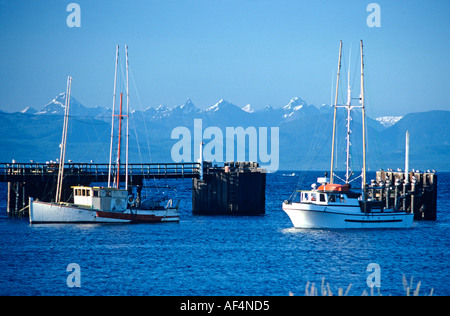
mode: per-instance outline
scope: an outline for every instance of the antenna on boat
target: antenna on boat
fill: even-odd
[[[114,128],[114,123],[115,103],[116,92],[117,74],[118,61],[119,53],[119,45],[117,45],[116,54],[115,70],[114,85],[113,99],[112,110],[112,115],[111,132],[110,153],[109,161],[108,174],[108,187],[111,187],[111,180],[112,158],[113,148]]]
[[[126,59],[126,84],[127,104],[127,116],[126,137],[126,164],[125,168],[126,172],[125,179],[125,189],[128,190],[128,172],[129,152],[129,77],[128,73],[129,73],[128,52],[128,47],[129,46],[125,45]]]
[[[112,115],[114,116],[118,116],[119,120],[118,139],[118,143],[117,160],[117,164],[116,183],[116,188],[119,189],[120,187],[120,164],[121,148],[121,144],[122,124],[122,116],[123,118],[122,111],[122,106],[123,94],[121,91],[120,96],[119,115]]]
[[[409,132],[407,129],[406,133],[405,146],[405,185],[409,184]]]
[[[71,87],[72,77],[68,75],[67,81],[67,85],[65,99],[65,110],[63,126],[62,141],[60,145],[61,149],[59,162],[59,166],[56,192],[55,203],[60,203],[61,198],[62,184],[64,169],[65,154],[67,135],[68,123],[68,119],[70,103]]]
[[[347,77],[348,81],[347,94],[347,102],[346,106],[347,112],[347,131],[346,142],[347,140],[346,149],[346,177],[345,181],[348,185],[349,179],[352,173],[352,171],[350,168],[350,158],[351,160],[350,151],[350,145],[351,147],[350,139],[350,135],[352,132],[350,128],[351,126],[351,108],[352,110],[351,103],[351,97],[350,76],[351,54],[351,47],[350,45],[350,49],[348,65],[348,73]]]
[[[362,183],[362,187],[364,188],[366,184],[366,146],[365,125],[365,106],[364,85],[364,72],[363,51],[363,42],[364,41],[360,40],[361,62],[361,87],[360,91],[361,95],[362,119],[362,124],[363,146],[363,162]]]
[[[336,115],[337,109],[338,93],[339,81],[341,64],[342,48],[342,39],[340,42],[339,54],[338,67],[337,73],[336,88],[335,98],[334,109],[333,129],[332,144],[331,164],[330,177],[330,184],[334,183],[333,182],[333,178],[334,158],[335,138],[336,124]]]
[[[200,167],[200,172],[199,177],[200,175],[200,180],[203,180],[203,150],[204,142],[202,142],[204,141],[200,142],[200,155],[199,159]]]

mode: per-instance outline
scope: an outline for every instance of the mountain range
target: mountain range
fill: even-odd
[[[171,149],[180,140],[171,138],[172,131],[177,127],[185,127],[194,135],[194,119],[201,119],[203,131],[209,127],[216,127],[225,133],[227,127],[255,127],[257,131],[259,127],[277,127],[279,131],[279,170],[328,170],[330,165],[333,107],[329,105],[316,106],[309,104],[303,99],[295,97],[279,108],[268,106],[260,110],[255,110],[249,105],[240,107],[223,99],[206,109],[200,109],[189,99],[183,104],[173,107],[163,105],[132,111],[130,115],[130,162],[172,162]],[[372,170],[404,167],[405,130],[410,131],[410,163],[412,168],[450,171],[449,155],[450,151],[450,111],[430,111],[419,113],[411,113],[401,117],[366,118],[368,167]],[[0,123],[1,143],[0,162],[9,162],[13,159],[20,162],[36,161],[42,162],[54,160],[59,157],[59,144],[61,140],[65,99],[65,94],[61,93],[39,110],[28,107],[19,112],[13,113],[0,112]],[[73,161],[83,162],[92,160],[98,162],[107,162],[109,158],[109,150],[111,126],[111,109],[101,107],[87,108],[72,96],[70,102],[70,118],[66,157]],[[352,110],[352,168],[357,172],[361,164],[361,113],[357,110]],[[345,169],[346,110],[338,110],[337,122],[336,165],[339,170]],[[196,160],[192,143],[192,161]],[[270,138],[267,148],[271,149]],[[246,150],[248,158],[248,143]]]

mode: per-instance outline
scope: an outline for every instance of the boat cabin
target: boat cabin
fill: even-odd
[[[124,190],[113,188],[95,187],[79,186],[73,186],[74,200],[74,204],[82,206],[85,206],[104,211],[117,211],[122,212],[127,209],[127,202],[128,194],[127,190]]]
[[[93,198],[92,188],[88,187],[80,186],[75,186],[71,188],[73,188],[74,204],[86,206],[91,206],[92,204],[92,196]]]
[[[359,201],[360,193],[350,191],[350,184],[332,184],[328,183],[329,179],[327,178],[318,178],[317,180],[321,185],[317,188],[316,184],[312,184],[312,190],[299,190],[295,191],[293,196],[291,202],[296,203],[302,203],[334,206],[332,205],[341,206],[359,206]]]
[[[292,198],[292,203],[302,203],[330,205],[358,205],[357,196],[353,197],[353,196],[349,197],[346,193],[334,192],[327,192],[315,190],[299,190],[295,192]]]

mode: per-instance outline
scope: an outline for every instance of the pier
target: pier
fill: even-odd
[[[366,188],[366,194],[375,201],[379,201],[379,207],[388,209],[392,208],[406,211],[414,214],[414,220],[437,220],[437,174],[433,171],[422,172],[416,171],[406,172],[387,170],[389,171],[380,170],[376,172],[376,179],[371,180],[371,182]]]

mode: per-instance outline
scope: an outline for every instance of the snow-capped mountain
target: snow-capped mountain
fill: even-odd
[[[171,110],[173,115],[186,115],[195,114],[200,112],[200,109],[196,107],[190,98],[188,98],[184,104],[176,106]]]
[[[70,95],[70,115],[82,117],[83,116],[96,117],[104,114],[108,109],[103,107],[99,107],[90,108],[86,107],[80,103],[77,99]],[[66,95],[64,92],[56,96],[52,101],[47,104],[39,111],[34,114],[38,115],[64,115],[65,111],[65,105]]]
[[[211,106],[203,110],[197,107],[189,97],[183,104],[171,107],[162,104],[157,107],[148,107],[144,110],[132,110],[131,116],[135,119],[140,120],[153,121],[160,125],[169,126],[184,125],[195,118],[199,118],[204,119],[206,125],[227,126],[278,126],[284,123],[308,119],[316,119],[321,112],[319,111],[332,109],[332,107],[323,105],[319,110],[316,106],[309,104],[304,100],[294,96],[285,106],[277,108],[267,105],[262,109],[254,110],[249,103],[245,107],[240,107],[223,99]],[[88,108],[84,106],[75,98],[71,95],[71,116],[96,118],[109,123],[111,116],[111,110],[103,107]],[[65,93],[61,93],[40,110],[35,112],[29,108],[22,110],[23,113],[39,115],[64,115],[65,97]],[[377,126],[382,130],[387,125],[381,125],[380,122],[374,121]]]
[[[206,125],[213,126],[244,126],[253,125],[255,121],[252,121],[253,113],[249,113],[245,111],[238,106],[223,99],[212,106],[206,109],[201,111],[198,118],[204,119]]]
[[[382,125],[387,128],[392,126],[402,119],[404,117],[402,116],[385,116],[381,117],[378,117],[374,119],[379,122]]]
[[[307,106],[309,104],[303,100],[297,97],[293,97],[287,105],[283,106],[283,110],[287,112],[294,111],[301,109],[303,106]]]
[[[65,111],[65,93],[61,93],[56,97],[51,101],[51,102],[47,104],[39,111],[35,114],[46,114],[63,115]],[[71,101],[74,100],[73,96],[72,98],[71,96]],[[73,106],[75,102],[71,102]]]
[[[208,108],[203,112],[207,113],[211,113],[221,111],[221,112],[226,111],[234,111],[238,110],[244,112],[243,110],[236,105],[233,104],[223,99],[222,98],[219,102]]]
[[[26,108],[20,111],[20,113],[27,114],[34,114],[38,112],[37,110],[31,107],[26,107]]]
[[[161,119],[166,118],[170,116],[172,112],[172,109],[165,105],[161,104],[155,110],[154,108],[154,113],[152,117],[150,118],[157,119]],[[145,111],[149,112],[152,111],[148,109]]]
[[[310,105],[305,101],[297,97],[293,97],[288,104],[280,108],[274,108],[268,104],[264,109],[258,110],[254,110],[249,103],[242,108],[234,104],[223,99],[211,106],[202,110],[197,107],[189,97],[183,104],[171,107],[162,104],[157,107],[148,107],[142,111],[137,110],[132,113],[135,117],[141,117],[147,120],[157,120],[163,122],[169,119],[172,120],[171,124],[175,124],[177,119],[183,121],[194,118],[203,118],[213,124],[215,120],[225,123],[229,123],[236,122],[250,124],[256,124],[262,126],[272,126],[277,125],[285,121],[291,121],[299,119],[306,116],[316,115],[319,111],[314,105]],[[71,116],[86,117],[92,117],[104,120],[109,122],[111,109],[101,107],[89,108],[84,106],[75,98],[71,95],[70,108]],[[65,108],[65,93],[61,93],[37,112],[29,108],[24,109],[22,113],[41,115],[64,115]]]
[[[188,117],[196,114],[202,111],[195,106],[191,99],[189,97],[184,104],[178,105],[172,108],[162,104],[155,108],[151,107],[146,108],[143,112],[144,117],[148,119],[153,119],[160,120],[169,118],[174,117],[182,118],[183,117]]]
[[[240,109],[242,109],[242,110],[248,113],[253,113],[255,110],[250,106],[252,105],[248,104]]]
[[[148,107],[143,111],[143,115],[147,118],[151,118],[155,115],[156,111],[156,109],[152,107]]]
[[[283,118],[289,120],[293,120],[306,115],[313,115],[318,114],[318,110],[315,106],[311,105],[309,105],[303,100],[297,97],[293,97],[288,104],[282,107],[283,113]]]

